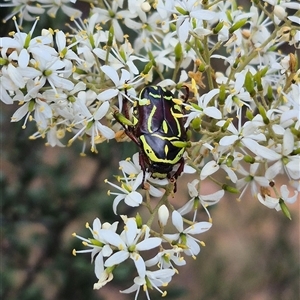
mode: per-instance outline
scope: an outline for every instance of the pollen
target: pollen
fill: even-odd
[[[75,256],[77,255],[75,254],[77,254],[75,249],[72,250],[72,255]]]

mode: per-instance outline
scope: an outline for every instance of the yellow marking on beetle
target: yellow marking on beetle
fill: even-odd
[[[175,109],[181,112],[181,106],[176,104],[174,106]]]
[[[149,99],[145,98],[141,99],[140,98],[138,102],[139,106],[149,105],[151,103]]]
[[[181,133],[181,126],[178,119],[181,115],[177,113],[175,113],[174,114],[173,109],[171,109],[171,113],[174,117],[175,123],[176,121],[177,131],[179,133]]]
[[[178,118],[182,118],[185,116],[183,114],[179,113],[172,113],[172,114],[176,120]]]
[[[145,153],[152,162],[161,163],[171,164],[174,165],[179,162],[185,150],[185,148],[181,148],[180,150],[175,157],[176,158],[171,159],[167,159],[167,157],[163,158],[158,158],[152,149],[147,142],[144,136],[142,135],[140,138],[143,147],[142,147]],[[164,139],[168,140],[168,138],[160,137],[162,136],[156,135],[162,139]],[[164,150],[166,151],[166,147]]]
[[[169,150],[168,145],[165,145],[164,150],[166,157],[167,155]]]
[[[152,120],[153,116],[154,115],[157,108],[156,106],[153,106],[153,108],[149,116],[147,123],[148,130],[151,134],[153,131],[151,127]]]
[[[181,107],[183,103],[184,102],[180,99],[176,98],[172,98],[172,100],[173,102]]]
[[[170,141],[173,146],[180,148],[185,148],[189,146],[190,144],[190,142],[182,141]]]
[[[168,125],[166,121],[164,120],[162,124],[162,128],[164,133],[167,134],[168,132]]]
[[[152,136],[154,136],[160,138],[162,140],[166,140],[170,141],[174,140],[178,140],[178,137],[175,136],[173,137],[162,136],[158,134],[153,133]]]
[[[149,95],[154,98],[161,98],[161,95],[156,93],[156,94],[150,92]]]

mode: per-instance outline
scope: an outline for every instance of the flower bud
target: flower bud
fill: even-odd
[[[279,204],[284,215],[290,220],[292,220],[291,215],[287,206],[282,198],[279,199]]]
[[[175,32],[176,30],[176,25],[174,23],[170,23],[169,27],[171,32]]]
[[[250,94],[252,96],[256,95],[255,94],[254,83],[253,76],[249,70],[246,74],[245,79],[244,85],[246,89]]]
[[[279,5],[275,5],[274,10],[274,14],[281,20],[283,20],[287,15],[287,13],[283,7]]]
[[[35,102],[32,98],[29,102],[28,109],[29,112],[32,112],[34,110],[35,104]]]
[[[251,121],[254,117],[253,114],[253,112],[249,109],[246,110],[246,115],[247,119]]]
[[[263,89],[261,78],[261,73],[259,72],[257,72],[254,77],[257,85],[257,89],[258,91],[262,91]]]
[[[150,6],[149,2],[145,1],[147,2],[142,3],[141,5],[141,9],[145,12],[149,12],[151,9],[151,4]]]
[[[233,21],[231,14],[229,10],[225,10],[227,11],[225,12],[228,19],[231,24]]]
[[[182,58],[182,47],[180,42],[179,41],[175,47],[174,51],[175,55],[175,60],[176,62],[180,62]]]
[[[233,187],[226,184],[223,184],[222,187],[222,189],[231,193],[239,193],[239,190]]]
[[[242,19],[238,21],[230,27],[229,31],[232,35],[232,33],[240,28],[245,25],[248,20],[247,18],[243,19]]]
[[[188,15],[189,13],[189,12],[185,10],[181,7],[179,6],[175,6],[175,8],[180,14],[184,15]]]
[[[136,216],[135,220],[136,219],[137,228],[142,228],[143,222],[141,215],[138,213],[137,212]]]
[[[114,35],[114,28],[112,25],[109,30],[108,39],[107,46],[111,47],[113,43]]]
[[[203,73],[204,72],[206,68],[205,69],[205,64],[201,62],[200,63],[198,67],[199,72]]]
[[[201,43],[200,39],[197,39],[195,42],[196,46],[201,54],[204,52],[204,48],[202,43]]]
[[[274,99],[272,86],[270,84],[267,89],[267,99],[270,101],[268,102],[272,102]]]
[[[231,123],[232,122],[232,118],[228,118],[224,124],[221,129],[222,132],[226,132],[226,131],[228,127]]]
[[[261,105],[259,105],[258,109],[260,114],[262,117],[265,124],[269,124],[270,121],[266,114],[266,112],[265,108]]]
[[[213,29],[213,33],[215,34],[219,33],[222,28],[223,28],[224,24],[224,22],[222,21],[218,23]]]
[[[237,68],[240,62],[240,59],[241,55],[239,54],[237,58],[236,58],[234,63],[233,64],[232,68],[235,69]]]
[[[1,57],[0,58],[0,66],[2,66],[8,64],[9,61],[8,60]]]
[[[191,125],[194,130],[196,131],[200,131],[201,123],[201,118],[199,117],[194,118],[191,122]]]
[[[133,123],[125,117],[122,113],[116,112],[115,111],[114,115],[117,120],[121,123],[125,125],[133,126]]]
[[[226,164],[228,167],[232,167],[232,163],[234,160],[234,156],[232,155],[230,155],[227,157]]]
[[[150,62],[148,62],[144,68],[144,71],[143,69],[142,74],[146,75],[147,74],[149,73],[153,66],[153,64],[151,60]]]
[[[162,227],[166,225],[169,217],[169,211],[167,207],[165,206],[167,205],[162,205],[158,210],[158,217],[160,226]]]
[[[76,67],[74,73],[82,75],[83,74],[87,74],[87,72],[85,70],[81,69],[80,69]]]
[[[226,97],[226,88],[225,84],[221,84],[220,88],[219,97],[219,103],[220,105],[224,105]]]
[[[244,161],[251,164],[255,163],[255,158],[249,155],[245,155],[243,159]]]
[[[298,149],[294,149],[291,154],[294,155],[299,155],[300,153],[300,148],[296,148]]]

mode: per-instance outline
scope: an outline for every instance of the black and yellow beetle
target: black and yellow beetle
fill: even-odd
[[[184,160],[183,155],[187,146],[187,132],[184,125],[182,106],[179,101],[174,101],[174,96],[171,92],[159,86],[147,86],[141,92],[139,98],[135,103],[133,114],[134,120],[132,123],[129,119],[128,107],[126,99],[124,99],[122,113],[116,111],[114,114],[115,119],[123,126],[128,137],[138,145],[139,149],[139,163],[144,174],[143,181],[143,185],[145,180],[145,172],[148,171],[153,178],[158,178],[162,179],[167,178],[174,183],[174,192],[176,192],[176,180],[183,170],[184,166]],[[174,171],[175,165],[178,165],[176,170]]]

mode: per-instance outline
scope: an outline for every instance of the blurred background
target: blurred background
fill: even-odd
[[[93,291],[93,283],[97,281],[89,255],[78,255],[74,257],[71,253],[73,248],[83,249],[81,242],[70,235],[74,232],[85,237],[89,237],[89,232],[85,227],[86,222],[92,223],[96,216],[103,221],[113,222],[115,218],[111,208],[113,197],[107,196],[108,185],[104,183],[104,179],[114,180],[112,175],[117,173],[119,160],[132,156],[137,150],[132,143],[117,144],[114,140],[100,145],[98,154],[87,153],[85,157],[80,157],[81,143],[76,141],[71,148],[46,148],[44,140],[29,141],[28,136],[35,132],[34,124],[28,123],[26,130],[21,129],[22,123],[10,123],[10,118],[17,105],[7,106],[0,102],[0,148],[1,260],[0,297],[6,300],[127,300],[135,298],[133,294],[127,295],[118,292],[132,285],[132,265],[128,264],[127,268],[115,269],[114,280],[98,291]],[[289,206],[293,220],[289,220],[281,213],[264,207],[249,194],[244,196],[242,202],[237,202],[234,197],[224,197],[221,202],[210,210],[213,220],[212,229],[198,237],[206,243],[197,259],[187,258],[187,265],[181,268],[167,288],[168,294],[165,299],[192,300],[204,299],[209,300],[300,300],[300,255],[299,202]],[[192,177],[184,176],[178,181],[178,191],[172,201],[175,207],[179,207],[188,200],[186,184]],[[0,27],[1,36],[5,36],[15,27],[10,22]],[[136,212],[121,205],[118,210],[133,216]],[[208,182],[201,194],[213,193],[213,187]],[[1,20],[10,10],[1,8],[0,12]],[[161,299],[160,293],[152,292],[151,299]],[[41,26],[59,28],[41,20]],[[207,220],[206,214],[202,212],[199,219]],[[142,291],[138,299],[146,299]],[[282,178],[282,183],[286,182],[286,178]]]

